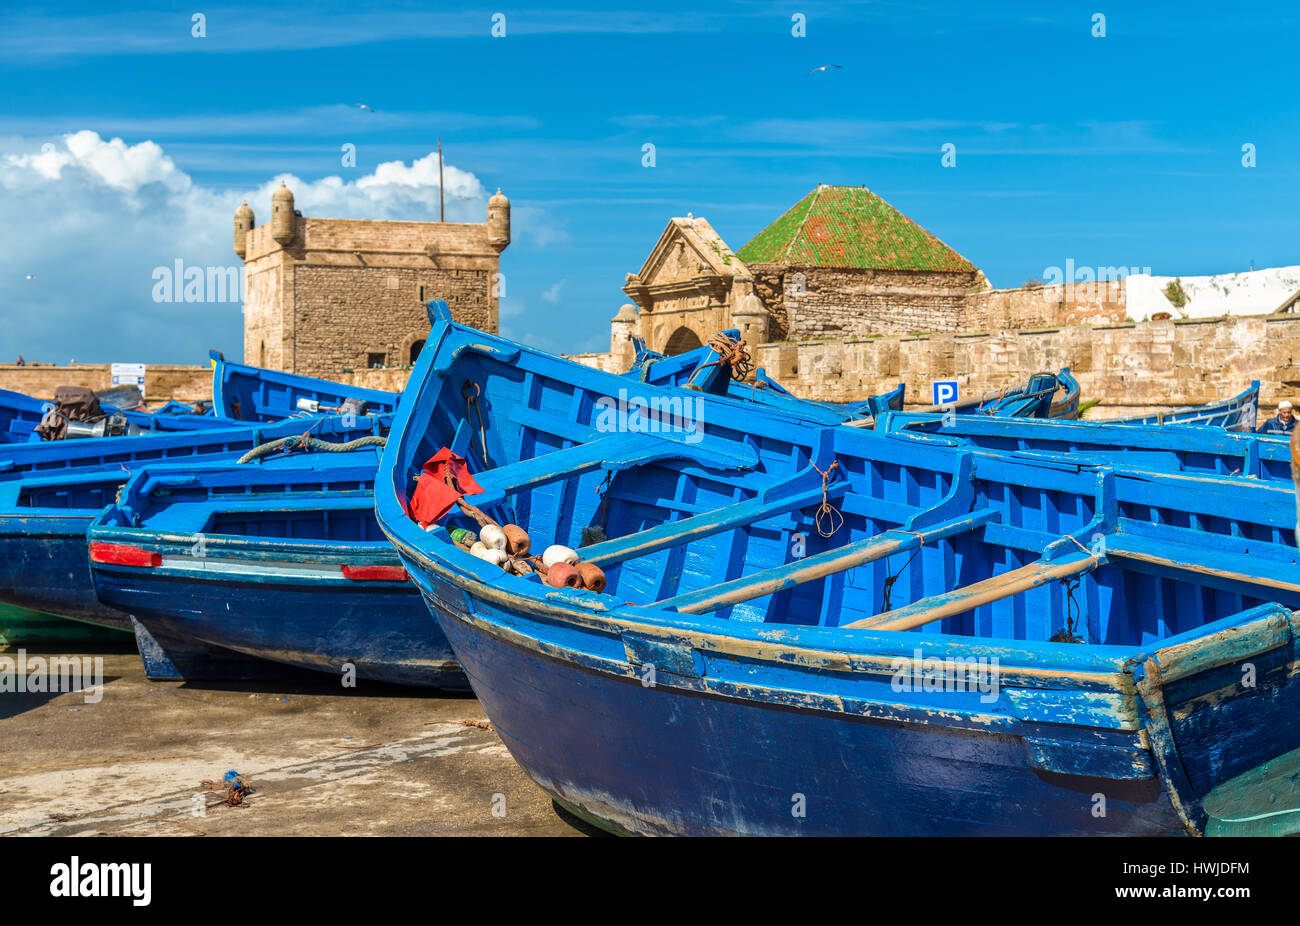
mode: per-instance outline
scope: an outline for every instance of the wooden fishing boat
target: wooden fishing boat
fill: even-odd
[[[6,390],[0,390],[0,443],[10,443],[36,441],[40,440],[34,429],[39,425],[49,404],[17,392]]]
[[[378,518],[452,645],[496,731],[531,778],[565,808],[618,832],[701,834],[1169,834],[1225,832],[1262,810],[1223,798],[1241,778],[1284,767],[1300,753],[1300,683],[1296,647],[1300,600],[1292,489],[1267,483],[967,452],[850,428],[822,427],[760,409],[740,420],[727,406],[703,396],[698,430],[609,429],[605,398],[627,382],[452,323],[445,308],[435,307],[436,323],[410,380],[375,483]],[[515,575],[458,547],[450,533],[475,514],[525,530],[533,550],[570,546],[579,566],[563,554],[545,574]],[[467,494],[426,530],[419,472],[440,448],[465,458],[473,482],[451,480]],[[469,381],[480,391],[484,425],[464,423],[462,388]],[[648,413],[677,396],[643,384],[635,390]],[[1300,813],[1268,818],[1277,832],[1296,829]],[[559,564],[578,571],[589,587],[572,588]],[[584,577],[594,566],[604,570],[605,587]]]
[[[373,449],[349,453],[312,453],[269,464],[146,466],[125,483],[118,502],[101,512],[88,529],[89,559],[98,595],[105,605],[131,616],[148,678],[208,680],[279,677],[287,666],[362,680],[463,690],[468,686],[451,650],[375,520],[372,488],[379,454]]]
[[[214,408],[211,400],[202,400],[192,403],[181,402],[175,399],[170,399],[158,409],[159,413],[190,415],[214,416]]]
[[[396,409],[398,394],[240,364],[225,359],[221,352],[213,350],[210,354],[213,371],[213,404],[216,415],[244,421],[271,422],[295,416],[322,414],[390,414]]]
[[[1160,471],[1214,474],[1291,483],[1289,453],[1286,440],[1264,435],[1230,433],[1221,428],[1190,425],[1159,427],[1098,421],[1049,421],[969,415],[945,416],[905,412],[885,414],[877,423],[878,431],[911,436],[1027,457],[1040,456],[1080,463],[1115,464]]]
[[[1099,420],[1108,424],[1163,425],[1175,424],[1219,428],[1231,431],[1254,432],[1257,423],[1260,382],[1255,379],[1247,390],[1231,398],[1200,406],[1187,406],[1151,415],[1125,417]]]
[[[749,355],[744,350],[738,329],[723,332],[708,345],[671,357],[649,350],[641,339],[633,338],[637,356],[626,376],[657,386],[679,387],[725,397],[749,404],[761,404],[775,409],[802,415],[822,423],[854,422],[860,426],[868,426],[869,420],[890,409],[899,410],[903,408],[905,385],[900,383],[894,390],[857,402],[839,403],[797,398],[758,367],[752,383],[746,381],[750,368]]]
[[[1080,393],[1080,384],[1067,367],[1063,368],[1057,375],[1058,389],[1059,395],[1054,395],[1048,410],[1047,417],[1053,419],[1075,420],[1079,415]]]
[[[976,397],[952,403],[918,407],[910,410],[915,413],[930,414],[983,415],[1001,417],[1048,418],[1075,419],[1078,413],[1080,386],[1067,367],[1056,374],[1046,373],[1034,374],[1025,386],[991,391]]]
[[[0,458],[0,602],[21,606],[122,629],[131,629],[128,616],[101,603],[95,593],[87,559],[86,530],[93,518],[110,503],[132,472],[151,462],[233,461],[259,445],[279,440],[297,441],[305,436],[337,444],[380,433],[386,420],[361,416],[347,421],[339,416],[311,421],[291,420],[275,424],[140,436],[129,439],[101,438],[8,445]]]
[[[167,411],[152,412],[123,409],[102,402],[100,408],[106,416],[116,416],[123,436],[134,436],[140,434],[192,430],[202,430],[236,426],[238,422],[228,419]],[[35,430],[52,403],[8,390],[0,390],[0,443],[18,443],[39,442],[43,439]]]

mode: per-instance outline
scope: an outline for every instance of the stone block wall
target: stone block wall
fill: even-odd
[[[1218,401],[1242,391],[1255,379],[1261,380],[1261,408],[1272,409],[1282,398],[1300,402],[1300,315],[1269,315],[1221,319],[1161,321],[1098,326],[1080,325],[1033,331],[1008,331],[992,334],[950,334],[921,337],[883,337],[834,341],[769,343],[752,350],[756,364],[801,397],[834,401],[859,400],[906,382],[908,405],[929,404],[934,379],[956,379],[963,397],[1022,383],[1033,373],[1069,367],[1081,384],[1082,399],[1099,399],[1102,405],[1088,416],[1097,419]]]
[[[334,380],[346,369],[368,368],[372,362],[391,367],[409,365],[412,344],[426,338],[429,328],[424,303],[438,297],[446,300],[456,320],[490,332],[497,331],[498,311],[495,277],[499,269],[499,250],[490,240],[487,224],[296,218],[293,238],[283,245],[272,237],[270,225],[257,226],[247,233],[244,362]]]
[[[860,337],[869,334],[908,334],[916,332],[954,331],[963,329],[963,311],[967,295],[978,282],[978,273],[942,273],[872,270],[847,270],[790,266],[754,265],[755,291],[764,302],[774,322],[769,331],[785,331],[788,338],[800,340],[840,337]]]
[[[296,373],[336,380],[344,369],[369,368],[372,354],[381,356],[383,366],[409,366],[412,343],[424,339],[430,329],[424,299],[444,298],[458,321],[492,332],[496,324],[495,300],[491,296],[492,276],[485,270],[464,269],[388,268],[377,274],[371,268],[303,264],[297,267],[293,347]]]
[[[111,388],[111,367],[107,364],[80,364],[68,366],[0,364],[0,388],[18,392],[43,400],[51,399],[56,388],[63,385],[82,386],[98,391]],[[173,398],[190,402],[212,398],[212,368],[208,365],[147,365],[144,390],[146,403],[153,407]]]
[[[1077,284],[976,292],[968,295],[963,306],[960,330],[973,331],[1024,330],[1033,328],[1087,324],[1122,324],[1126,318],[1126,287],[1123,280],[1094,284]]]

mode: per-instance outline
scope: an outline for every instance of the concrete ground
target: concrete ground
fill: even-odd
[[[103,657],[104,688],[100,702],[89,703],[83,693],[39,694],[0,693],[0,835],[532,835],[559,836],[591,833],[584,824],[560,813],[514,762],[472,696],[447,696],[361,682],[352,690],[325,676],[287,683],[202,684],[148,681],[133,647],[82,654]],[[202,789],[203,779],[219,781],[230,768],[238,771],[255,790],[240,807],[221,804],[222,792]]]

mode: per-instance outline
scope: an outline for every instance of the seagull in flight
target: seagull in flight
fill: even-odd
[[[27,280],[33,280],[37,277],[33,274],[27,274],[25,278]]]
[[[354,103],[354,105],[365,111],[374,112],[373,108],[363,103]]]
[[[830,64],[814,68],[808,72],[809,76],[814,73],[819,72],[824,72],[827,70],[832,68],[837,69],[842,69],[842,66],[837,64]]]

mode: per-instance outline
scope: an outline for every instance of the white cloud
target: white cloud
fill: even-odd
[[[5,307],[5,324],[0,329],[0,357],[66,363],[72,356],[84,361],[203,362],[210,346],[241,356],[242,316],[239,303],[154,303],[152,270],[183,260],[186,266],[237,267],[241,264],[232,249],[232,216],[240,201],[247,200],[262,223],[268,219],[271,192],[283,180],[294,190],[296,207],[311,216],[433,221],[438,216],[438,169],[436,153],[409,162],[389,161],[354,179],[333,176],[307,181],[291,174],[278,175],[254,189],[215,189],[195,182],[152,140],[131,144],[87,130],[52,138],[0,137],[0,300]],[[445,165],[447,220],[483,222],[489,192],[472,172]],[[543,224],[532,236],[537,240],[548,234]]]
[[[557,282],[545,290],[541,295],[542,300],[549,303],[559,303],[560,292],[567,280],[567,278]]]

